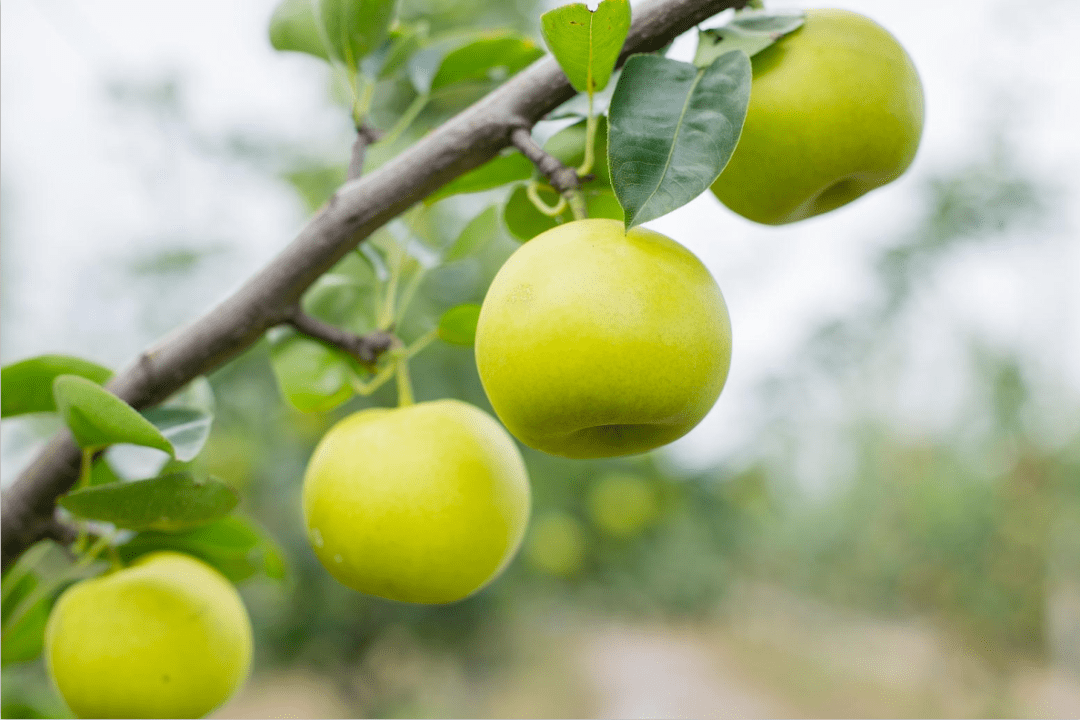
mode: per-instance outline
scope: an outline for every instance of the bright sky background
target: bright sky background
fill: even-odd
[[[0,8],[0,144],[2,199],[3,300],[13,311],[3,328],[0,355],[4,363],[45,352],[70,352],[118,367],[153,340],[164,317],[172,327],[202,309],[169,305],[169,287],[160,287],[161,308],[141,308],[119,264],[172,238],[193,237],[220,254],[196,280],[204,286],[203,308],[212,305],[292,239],[306,219],[288,188],[190,152],[159,129],[117,112],[104,96],[109,78],[153,80],[171,72],[182,78],[183,99],[197,127],[212,137],[232,130],[260,138],[285,138],[300,144],[319,138],[317,152],[348,157],[349,127],[346,115],[326,101],[327,74],[318,60],[270,49],[265,26],[276,0],[7,0]],[[1080,109],[1076,39],[1080,26],[1080,5],[1073,0],[1043,0],[1029,8],[1003,0],[843,0],[837,5],[867,14],[889,29],[910,52],[926,86],[927,124],[919,156],[905,177],[838,212],[779,229],[758,227],[729,213],[709,195],[650,225],[690,246],[711,268],[727,297],[736,334],[733,366],[724,395],[708,419],[678,445],[687,458],[705,460],[740,442],[740,417],[756,378],[785,362],[818,316],[861,301],[869,294],[866,260],[881,243],[914,223],[915,190],[924,177],[974,160],[996,128],[1003,128],[1026,165],[1063,188],[1056,230],[1064,240],[1053,251],[970,258],[941,297],[1006,341],[1027,345],[1080,390],[1080,216],[1080,149],[1075,128]],[[769,7],[808,7],[811,3],[774,1]],[[677,44],[675,54],[688,59],[692,42]],[[5,451],[4,480],[9,481],[13,464]]]

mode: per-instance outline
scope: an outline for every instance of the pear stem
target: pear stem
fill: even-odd
[[[396,369],[398,397],[398,407],[407,407],[414,404],[414,396],[410,377],[408,369],[408,358],[407,354],[403,354],[401,358],[397,361]]]

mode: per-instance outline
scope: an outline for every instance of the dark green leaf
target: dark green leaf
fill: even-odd
[[[154,448],[172,455],[173,449],[170,443],[151,422],[146,419],[130,406],[92,381],[75,375],[61,375],[54,380],[53,391],[57,407],[81,448],[95,449],[118,443],[125,443]]]
[[[429,205],[452,195],[480,192],[496,188],[512,182],[528,179],[533,174],[533,164],[523,155],[515,151],[497,157],[474,170],[461,176],[450,182],[424,200]]]
[[[444,262],[452,262],[472,256],[501,232],[496,207],[490,207],[469,222],[455,241],[447,250],[443,258]]]
[[[543,14],[541,18],[543,38],[575,89],[581,94],[602,90],[607,84],[630,27],[631,15],[629,0],[602,0],[594,13],[583,2],[562,6]]]
[[[238,497],[231,487],[215,479],[197,481],[189,473],[176,473],[145,480],[83,488],[60,498],[59,504],[74,515],[85,519],[112,523],[121,528],[135,530],[152,530],[171,532],[185,530],[212,522],[225,516],[237,505]]]
[[[320,0],[322,21],[334,56],[350,67],[357,68],[361,59],[376,49],[386,38],[397,11],[398,0]]]
[[[80,376],[99,384],[105,383],[113,374],[111,370],[81,358],[59,355],[43,355],[4,366],[0,371],[0,384],[3,390],[0,400],[0,416],[9,417],[26,413],[56,411],[56,406],[53,391],[53,382],[57,376],[66,374]]]
[[[740,136],[750,95],[751,67],[745,52],[733,51],[722,56],[705,68],[651,55],[635,55],[626,64],[613,97],[609,115],[609,170],[615,192],[626,214],[626,228],[663,216],[694,199],[713,183],[727,164]]]
[[[271,17],[269,31],[271,46],[280,51],[293,51],[307,53],[325,60],[330,60],[323,32],[320,27],[316,12],[318,4],[309,0],[283,0],[277,7]]]
[[[504,207],[503,214],[505,224],[512,234],[521,241],[529,240],[544,231],[573,219],[571,212],[568,208],[554,218],[541,213],[528,198],[524,184],[520,185],[511,194]],[[612,191],[602,187],[596,190],[585,189],[584,193],[589,218],[606,218],[623,220],[623,211]],[[538,194],[550,206],[554,206],[558,200],[558,195],[553,190],[540,189]]]
[[[0,656],[0,665],[6,666],[12,663],[33,661],[43,650],[44,630],[50,611],[53,598],[47,595],[34,604],[22,617],[9,627],[10,613],[40,584],[36,574],[29,573],[20,577],[10,589],[5,588],[5,597],[3,605],[3,620],[5,625]]]
[[[741,50],[751,57],[774,43],[783,36],[801,27],[805,20],[805,13],[797,11],[786,13],[741,13],[736,15],[731,22],[722,27],[699,31],[698,46],[694,61],[698,67],[706,67],[723,54],[735,50]]]
[[[119,546],[118,551],[124,561],[129,562],[142,555],[159,550],[174,550],[188,553],[203,560],[217,569],[234,583],[261,572],[275,578],[284,577],[285,569],[282,553],[273,540],[254,523],[246,519],[233,515],[195,529],[177,533],[165,533],[152,531],[142,532],[123,545]]]
[[[303,412],[326,412],[349,400],[353,395],[351,380],[350,359],[343,353],[288,329],[276,329],[268,333],[271,351],[271,364],[281,392],[288,402]]]
[[[474,345],[477,324],[481,307],[480,305],[471,303],[456,306],[446,311],[439,321],[438,332],[440,339],[448,343],[465,346],[470,346]]]

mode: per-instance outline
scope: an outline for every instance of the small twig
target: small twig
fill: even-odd
[[[357,137],[352,147],[352,153],[348,171],[348,179],[352,180],[360,177],[363,170],[363,165],[367,147],[376,142],[382,137],[383,133],[377,129],[365,124],[357,128]]]
[[[546,176],[557,191],[561,193],[565,193],[579,189],[580,185],[577,173],[573,168],[568,167],[556,158],[548,153],[534,141],[528,128],[524,127],[517,127],[511,134],[511,143],[534,164],[540,172]]]
[[[386,331],[378,330],[362,335],[358,335],[348,332],[305,313],[297,307],[288,317],[286,321],[300,332],[312,338],[344,351],[365,365],[374,366],[380,356],[398,342],[394,335]]]

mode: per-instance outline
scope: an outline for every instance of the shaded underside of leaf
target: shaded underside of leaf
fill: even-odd
[[[153,530],[173,532],[193,528],[222,518],[236,506],[238,499],[236,492],[226,484],[213,479],[198,482],[189,473],[176,473],[155,478],[125,483],[115,483],[76,490],[61,498],[59,504],[74,515],[84,519],[112,523],[121,528],[136,530]]]

